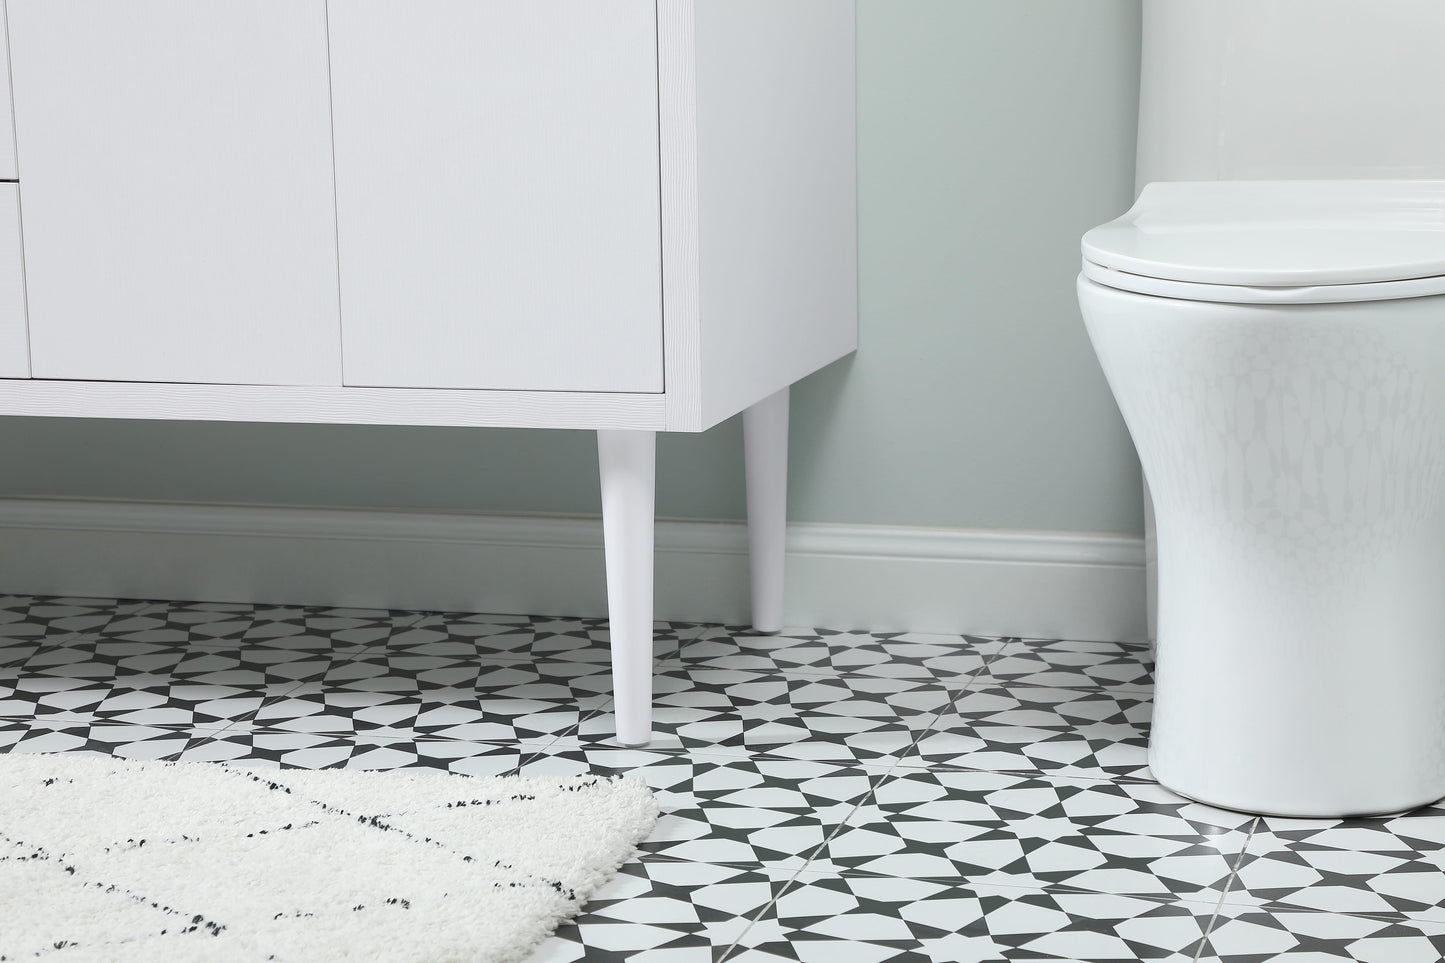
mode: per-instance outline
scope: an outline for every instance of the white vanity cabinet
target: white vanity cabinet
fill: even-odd
[[[701,431],[743,411],[755,623],[765,630],[780,626],[789,385],[856,348],[855,62],[853,0],[0,0],[7,7],[17,169],[0,183],[0,414],[252,421],[596,429],[598,437],[619,740],[634,745],[650,738],[654,446],[656,431]]]

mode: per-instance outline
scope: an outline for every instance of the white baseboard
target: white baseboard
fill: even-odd
[[[21,594],[314,604],[430,610],[605,616],[606,598],[600,519],[570,516],[466,514],[0,498],[0,591]],[[1119,536],[799,524],[789,526],[785,620],[793,626],[1141,642],[1146,636],[1143,539]],[[746,528],[739,522],[661,521],[656,529],[656,617],[665,620],[747,623]]]

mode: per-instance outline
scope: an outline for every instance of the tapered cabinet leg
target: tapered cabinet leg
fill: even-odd
[[[646,745],[651,739],[652,705],[655,448],[654,431],[599,430],[598,443],[602,495],[608,603],[618,741],[625,745]]]
[[[746,409],[743,414],[752,619],[754,629],[759,632],[777,632],[782,628],[785,549],[789,411],[790,389],[786,388]]]

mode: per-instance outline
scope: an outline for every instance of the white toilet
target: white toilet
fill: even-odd
[[[1414,0],[1145,0],[1138,199],[1128,214],[1085,234],[1078,294],[1088,333],[1135,443],[1152,493],[1158,564],[1157,671],[1149,763],[1158,781],[1186,796],[1232,809],[1284,815],[1339,816],[1403,811],[1445,797],[1445,56],[1445,2]]]

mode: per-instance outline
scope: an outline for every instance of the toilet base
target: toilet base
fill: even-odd
[[[1445,798],[1445,295],[1381,302],[1271,305],[1181,301],[1106,288],[1083,279],[1079,299],[1092,341],[1140,455],[1154,502],[1158,553],[1158,629],[1150,763],[1159,782],[1187,797],[1238,811],[1294,816],[1340,817],[1405,811]]]
[[[1151,747],[1149,756],[1151,771],[1161,786],[1182,797],[1212,807],[1255,815],[1297,818],[1352,818],[1397,816],[1445,800],[1445,790],[1432,789],[1413,797],[1397,797],[1394,802],[1381,804],[1381,808],[1359,808],[1347,804],[1331,806],[1315,805],[1319,800],[1292,798],[1270,799],[1256,794],[1248,787],[1232,787],[1215,783],[1199,783],[1191,780],[1187,771],[1175,772],[1167,762],[1163,763],[1164,771],[1160,771],[1160,762]],[[1231,788],[1240,790],[1232,793]]]
[[[1351,817],[1408,811],[1445,798],[1445,621],[1434,602],[1396,599],[1383,605],[1398,625],[1371,633],[1352,617],[1380,610],[1379,584],[1333,598],[1291,597],[1276,584],[1267,593],[1249,595],[1259,576],[1247,558],[1213,564],[1197,555],[1187,569],[1190,590],[1183,594],[1168,573],[1187,567],[1167,554],[1161,559],[1161,623],[1149,760],[1155,779],[1183,796],[1223,808],[1261,814],[1304,817]]]

